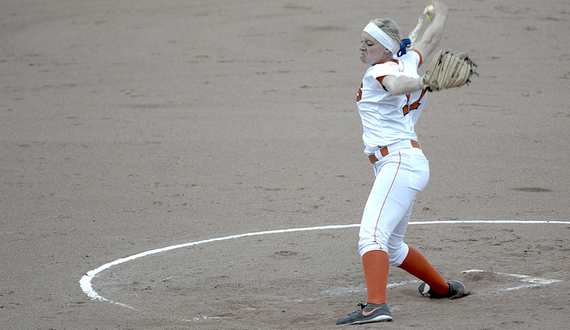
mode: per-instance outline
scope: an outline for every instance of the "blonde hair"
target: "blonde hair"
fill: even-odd
[[[398,49],[400,48],[401,40],[399,27],[393,20],[389,19],[375,18],[371,22],[375,24],[386,33],[389,37],[393,39],[396,44]],[[405,47],[407,51],[414,49],[418,41],[418,35],[421,28],[423,24],[424,19],[427,7],[423,14],[418,18],[418,22],[416,26],[410,33],[407,38],[410,40],[410,44]]]
[[[393,39],[399,50],[400,47],[400,41],[401,41],[399,28],[398,26],[393,20],[389,19],[376,18],[371,21],[371,23],[375,24],[377,26],[382,30],[392,39]]]

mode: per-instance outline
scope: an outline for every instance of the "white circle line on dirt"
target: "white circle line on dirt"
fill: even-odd
[[[131,309],[136,309],[128,305],[120,302],[112,301],[99,295],[92,287],[92,279],[103,271],[117,265],[150,255],[166,252],[171,250],[219,241],[255,236],[273,234],[277,234],[306,231],[338,229],[342,229],[361,226],[358,224],[350,224],[348,225],[333,225],[275,230],[247,233],[227,236],[180,244],[165,247],[146,251],[107,263],[95,269],[88,271],[79,281],[81,288],[85,294],[93,300],[98,300],[115,304]],[[409,225],[426,225],[449,224],[570,224],[570,221],[537,221],[531,220],[527,221],[523,220],[447,220],[443,221],[432,221],[410,222]]]

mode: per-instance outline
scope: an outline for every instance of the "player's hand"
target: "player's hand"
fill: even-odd
[[[448,10],[448,8],[446,4],[440,1],[434,1],[430,3],[435,7],[427,12],[427,13],[431,15],[434,19],[439,16],[447,16]]]

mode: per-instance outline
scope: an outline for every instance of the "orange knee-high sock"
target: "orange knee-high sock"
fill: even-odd
[[[388,254],[384,251],[375,250],[367,252],[363,255],[362,259],[367,289],[367,303],[381,304],[386,302],[386,295],[387,279],[390,265],[389,264],[389,259]]]
[[[446,294],[449,290],[449,286],[447,283],[439,273],[426,259],[420,252],[409,246],[409,252],[404,262],[399,267],[428,284],[432,290],[439,294]]]

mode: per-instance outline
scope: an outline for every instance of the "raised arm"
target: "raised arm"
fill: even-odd
[[[422,37],[420,41],[416,44],[415,49],[421,52],[422,56],[424,60],[428,58],[432,52],[436,49],[440,42],[443,36],[446,21],[447,21],[448,8],[443,2],[437,1],[432,2],[434,8],[428,12],[434,19],[424,32]]]
[[[427,12],[433,17],[432,23],[428,26],[423,35],[421,40],[415,45],[415,49],[420,52],[424,61],[428,58],[428,57],[438,46],[443,36],[448,10],[447,6],[443,2],[437,1],[433,1],[434,8]],[[397,95],[405,95],[422,89],[425,87],[421,78],[410,78],[406,76],[386,76],[381,84],[392,94]]]

